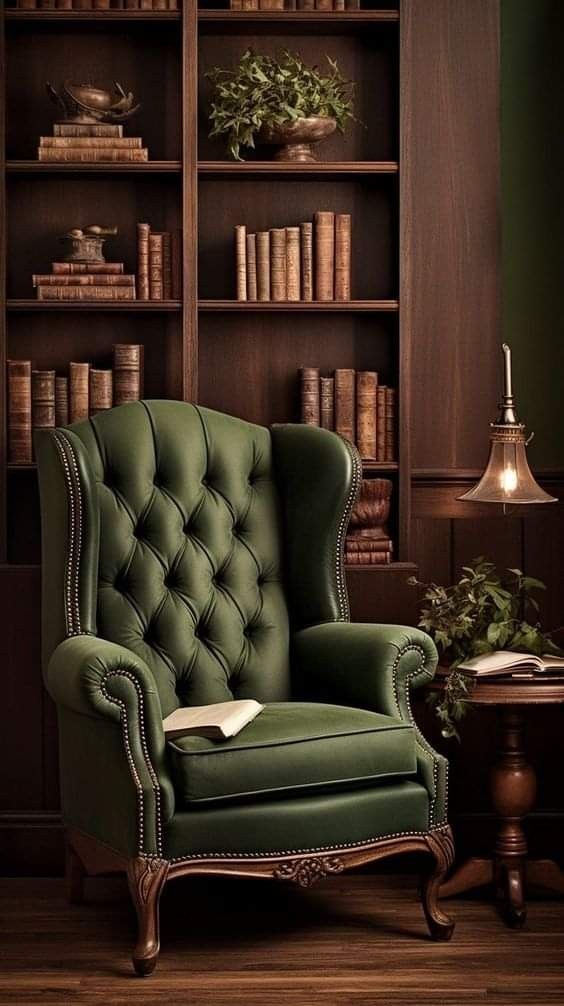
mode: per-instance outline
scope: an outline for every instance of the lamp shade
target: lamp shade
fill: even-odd
[[[490,451],[487,466],[479,482],[458,499],[465,501],[508,504],[534,504],[556,502],[555,498],[546,493],[536,482],[529,467],[526,454],[525,428],[522,424],[506,425],[491,424]]]

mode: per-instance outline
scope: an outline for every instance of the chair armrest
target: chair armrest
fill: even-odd
[[[310,627],[297,632],[293,635],[293,671],[295,687],[299,695],[314,700],[359,707],[406,720],[415,728],[418,773],[430,796],[429,825],[436,826],[446,820],[447,762],[425,740],[413,718],[410,702],[410,690],[432,681],[439,658],[434,643],[427,634],[415,628],[401,626],[332,622]]]
[[[89,726],[83,719],[85,743],[89,737],[88,757],[92,759],[92,746],[96,749],[96,730],[99,736],[100,756],[108,728],[112,725],[119,732],[126,757],[132,784],[137,792],[137,800],[142,812],[139,820],[144,822],[145,851],[158,851],[160,829],[174,814],[174,792],[167,765],[161,705],[153,675],[144,661],[126,648],[95,636],[79,635],[66,638],[55,650],[47,667],[46,681],[49,692],[61,710],[61,717],[89,717]],[[62,766],[62,772],[80,775],[80,760],[78,756],[76,766]],[[75,734],[80,745],[81,732],[77,730]]]

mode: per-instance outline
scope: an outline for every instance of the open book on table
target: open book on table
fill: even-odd
[[[477,677],[490,676],[510,675],[529,676],[534,674],[559,673],[564,675],[564,656],[544,655],[540,657],[533,654],[521,653],[507,650],[488,653],[468,660],[459,665],[459,669],[468,675]]]
[[[235,700],[208,705],[178,708],[162,721],[166,739],[193,734],[216,740],[223,740],[235,736],[263,710],[264,706],[254,700]]]

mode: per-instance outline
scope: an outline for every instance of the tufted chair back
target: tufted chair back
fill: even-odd
[[[206,409],[180,402],[150,401],[125,405],[50,436],[60,457],[61,507],[71,500],[65,519],[72,546],[63,575],[67,578],[67,600],[64,612],[65,632],[55,623],[46,628],[48,652],[65,635],[91,632],[129,648],[146,662],[155,677],[164,716],[180,705],[196,705],[247,697],[271,702],[289,698],[289,641],[288,616],[281,572],[281,515],[273,471],[271,436],[268,430]],[[50,574],[61,562],[61,542],[44,542]],[[56,526],[46,513],[47,526]]]

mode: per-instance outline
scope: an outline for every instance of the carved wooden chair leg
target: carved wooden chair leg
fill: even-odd
[[[450,828],[440,832],[430,833],[426,839],[429,851],[434,856],[435,862],[434,867],[424,880],[422,886],[422,900],[424,912],[431,937],[435,940],[448,941],[452,936],[454,928],[454,921],[444,913],[439,903],[439,889],[454,859],[454,846]]]
[[[86,873],[83,863],[67,837],[65,844],[65,869],[67,898],[70,904],[81,904],[84,896],[84,880]]]
[[[166,860],[147,857],[137,857],[129,862],[127,874],[130,893],[136,909],[138,924],[138,936],[132,959],[135,971],[140,976],[146,976],[152,973],[156,965],[160,948],[159,931],[159,905],[160,895],[168,874],[169,864]]]

